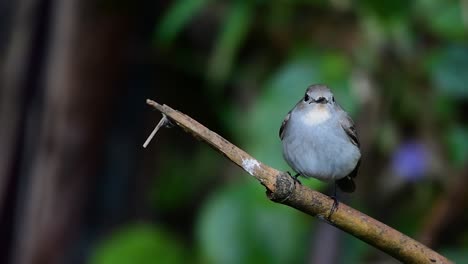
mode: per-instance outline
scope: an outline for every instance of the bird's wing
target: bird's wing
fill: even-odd
[[[342,127],[351,143],[359,148],[360,144],[355,127],[353,120],[350,117],[338,104],[337,107],[341,115],[340,122],[341,127]],[[355,181],[352,179],[356,177],[360,166],[360,159],[351,173],[345,177],[335,182],[342,191],[352,193],[356,188]]]
[[[360,144],[354,124],[352,120],[349,116],[346,115],[340,122],[342,127],[348,136],[351,142],[359,148],[360,146]]]
[[[287,125],[290,118],[291,112],[292,111],[289,111],[282,123],[279,131],[279,136],[282,141],[283,138],[285,129]]]
[[[360,147],[360,143],[357,134],[353,120],[351,118],[340,106],[336,104],[337,111],[341,114],[341,118],[339,119],[341,126],[347,135],[350,141],[359,148]]]
[[[347,135],[350,142],[359,148],[360,148],[360,144],[355,127],[354,123],[350,116],[337,104],[336,105],[337,110],[341,115],[340,122],[341,126]],[[356,177],[359,169],[360,164],[360,160],[359,160],[356,165],[356,166],[350,174],[346,177],[349,180],[347,181],[351,180]],[[349,192],[353,192],[355,187],[353,187],[351,185],[355,186],[354,185],[354,183],[350,184]]]

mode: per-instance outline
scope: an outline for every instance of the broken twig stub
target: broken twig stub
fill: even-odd
[[[157,132],[162,126],[166,126],[171,123],[167,117],[164,113],[162,113],[162,117],[160,121],[155,127],[144,143],[143,146],[143,148],[146,148],[153,138]]]

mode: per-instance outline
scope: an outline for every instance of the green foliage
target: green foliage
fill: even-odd
[[[208,0],[177,0],[166,13],[155,32],[155,38],[157,42],[162,43],[166,45],[170,45],[183,28],[198,11],[210,1]]]
[[[356,263],[362,263],[362,256],[366,254],[369,250],[369,249],[368,245],[364,242],[360,240],[358,240],[354,237],[349,234],[343,233],[344,238],[342,243],[345,244],[341,247],[343,248],[341,264]]]
[[[220,188],[207,202],[201,213],[197,227],[197,235],[202,256],[203,263],[221,263],[225,264],[246,263],[300,263],[304,261],[308,232],[311,226],[308,217],[292,209],[272,203],[265,198],[263,188],[251,179],[250,181]]]
[[[216,83],[224,82],[229,75],[238,51],[248,32],[253,14],[253,7],[250,1],[246,1],[238,0],[233,2],[232,7],[226,17],[224,24],[216,42],[214,50],[211,59],[207,77]]]
[[[372,12],[385,19],[395,18],[395,17],[399,18],[403,17],[408,14],[410,7],[407,1],[402,0],[398,0],[390,1],[386,0],[382,1],[365,0],[360,3],[366,11]]]
[[[97,247],[91,259],[90,263],[95,264],[131,264],[135,263],[142,264],[158,263],[173,264],[186,263],[187,253],[179,241],[175,239],[173,234],[169,234],[165,229],[146,224],[137,224],[128,226],[113,235]]]
[[[462,18],[462,8],[463,3],[459,1],[448,1],[426,0],[415,1],[414,8],[416,15],[423,20],[424,25],[428,27],[432,32],[446,39],[457,40],[466,39],[467,35],[465,23]]]
[[[431,58],[430,71],[436,88],[441,94],[457,98],[468,98],[468,89],[466,85],[468,82],[468,59],[468,47],[460,46],[454,46],[450,45],[442,49]]]
[[[440,95],[435,98],[434,108],[437,118],[447,123],[451,121],[456,117],[457,111],[457,105],[453,102],[453,98],[449,96]]]
[[[187,155],[183,155],[175,149],[170,148],[165,151],[165,162],[162,163],[159,176],[156,180],[149,197],[159,210],[176,210],[185,204],[187,200],[191,200],[207,183],[214,176],[212,172],[215,168],[221,158],[219,155],[206,145],[201,145],[200,148],[192,153],[187,153]]]
[[[461,127],[455,127],[451,129],[448,133],[448,143],[451,156],[453,163],[460,167],[462,167],[467,163],[468,159],[468,128],[459,126]]]
[[[468,252],[465,250],[460,250],[455,248],[452,248],[448,249],[444,249],[441,251],[441,255],[442,254],[448,258],[455,263],[468,263]],[[462,246],[461,248],[467,248],[468,245],[464,245],[464,247]]]

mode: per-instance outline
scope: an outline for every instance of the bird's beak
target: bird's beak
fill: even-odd
[[[319,97],[318,99],[314,100],[313,101],[320,104],[324,104],[328,103],[328,100],[324,97]]]

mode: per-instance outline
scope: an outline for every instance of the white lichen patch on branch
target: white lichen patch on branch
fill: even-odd
[[[255,170],[260,167],[260,163],[257,160],[253,159],[243,159],[242,162],[242,166],[250,175],[254,175]]]

